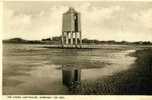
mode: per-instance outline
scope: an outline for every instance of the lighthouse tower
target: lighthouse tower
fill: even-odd
[[[74,8],[70,7],[68,11],[63,14],[62,25],[62,47],[67,47],[78,48],[76,47],[80,48],[82,44],[81,28],[80,13],[76,11],[75,10]]]

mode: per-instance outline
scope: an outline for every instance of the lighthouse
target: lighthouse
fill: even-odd
[[[74,8],[70,7],[68,11],[63,14],[62,23],[62,47],[68,47],[77,48],[81,48],[82,42],[81,27],[80,13],[75,10]]]

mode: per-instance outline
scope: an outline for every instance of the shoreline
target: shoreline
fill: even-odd
[[[123,95],[150,95],[152,94],[151,90],[152,92],[152,48],[147,49],[135,50],[137,51],[128,55],[130,56],[137,57],[134,64],[130,66],[134,67],[118,73],[117,73],[111,76],[107,76],[99,79],[95,81],[90,83],[84,82],[78,87],[80,88],[72,88],[70,92],[70,94],[86,95]]]
[[[105,59],[103,58],[108,56],[103,55],[106,50],[106,54],[114,52],[112,53],[115,55],[109,57],[115,57],[112,59],[116,59],[112,62],[117,63],[117,61],[122,63],[122,65],[117,66],[117,64],[113,66],[115,69],[116,73],[109,74],[104,75],[100,77],[100,75],[104,74],[104,72],[112,70],[113,71],[114,71],[111,66],[106,70],[102,71],[96,70],[93,72],[95,73],[87,72],[92,77],[92,73],[96,78],[97,72],[99,76],[97,79],[87,80],[82,80],[80,85],[77,87],[68,87],[65,91],[56,91],[56,94],[75,95],[129,95],[134,94],[149,95],[152,90],[147,91],[149,90],[146,89],[152,89],[151,86],[152,82],[151,81],[151,65],[152,49],[150,49],[134,48],[130,49],[130,46],[128,49],[124,48],[112,48],[110,45],[111,50],[108,48],[103,48],[105,49],[101,52],[95,52],[91,51],[91,56],[92,54],[93,58],[95,59],[99,59],[95,61],[102,60],[101,58]],[[36,89],[41,91],[45,91],[47,95],[48,94],[52,94],[50,90],[54,90],[58,89],[60,90],[60,88],[52,88],[51,85],[57,87],[63,86],[60,77],[59,83],[61,83],[57,85],[49,84],[47,84],[53,82],[50,78],[50,73],[56,70],[56,74],[51,74],[56,76],[61,74],[61,69],[59,74],[59,70],[54,69],[56,68],[54,67],[56,66],[50,67],[52,63],[58,65],[70,63],[77,63],[79,62],[80,65],[83,65],[88,67],[92,67],[92,65],[98,67],[102,65],[107,64],[105,63],[96,63],[92,62],[94,60],[90,58],[90,53],[83,51],[82,52],[78,50],[77,49],[75,53],[75,50],[66,50],[66,52],[62,51],[63,50],[55,51],[57,50],[50,51],[50,49],[42,49],[43,53],[39,51],[31,52],[32,49],[25,49],[29,47],[24,46],[20,47],[19,45],[19,49],[23,49],[26,51],[20,55],[21,57],[19,60],[23,58],[27,58],[20,61],[27,62],[33,60],[34,62],[38,62],[38,60],[41,64],[44,60],[45,57],[48,60],[43,63],[46,64],[45,68],[39,64],[35,66],[31,65],[32,63],[23,66],[24,65],[20,63],[14,66],[13,66],[9,68],[13,68],[13,71],[12,69],[8,70],[7,74],[5,73],[6,76],[8,73],[11,77],[13,73],[15,75],[13,79],[18,79],[18,77],[22,76],[22,79],[20,81],[12,80],[5,80],[6,86],[10,86],[13,82],[13,85],[17,87],[15,88],[20,90],[17,86],[27,89],[24,91],[21,90],[23,94],[26,93],[28,94],[33,93],[31,94],[37,93],[37,91],[31,92],[32,91]],[[33,82],[37,82],[40,78],[41,77],[45,77],[40,86],[31,89],[27,87],[33,86],[31,84],[25,83],[25,88],[24,85],[19,81],[24,82],[23,78],[27,78],[27,76],[28,75],[32,75],[30,76],[28,76],[31,83]],[[132,57],[138,57],[139,58],[135,60],[135,63],[131,66],[130,67],[131,62],[126,70],[119,71],[121,68],[124,69],[127,62],[128,63],[129,61],[127,57],[127,56]],[[5,87],[3,93],[5,94],[10,93],[17,94],[17,89],[16,93],[14,88],[14,92],[11,91],[13,87],[9,87],[7,92],[7,87]],[[36,74],[31,74],[24,75],[23,71],[26,72],[34,73],[38,73],[42,72],[40,76],[34,75]],[[78,58],[76,62],[75,61],[80,52],[82,53],[83,52],[83,54],[81,55],[83,59]],[[124,55],[123,50],[125,50],[125,54],[126,56],[122,56]],[[18,54],[19,53],[15,51],[12,51],[16,54]],[[26,54],[29,56],[22,57],[22,56]],[[121,51],[119,55],[117,51]],[[98,56],[97,55],[101,57],[96,57],[94,58],[94,56]],[[50,55],[55,54],[54,56],[50,56]],[[109,58],[108,61],[112,61]],[[147,87],[143,86],[146,84]],[[38,48],[33,46],[32,46],[34,48]],[[131,50],[133,50],[137,51],[135,52]],[[86,74],[87,76],[85,77],[90,77]],[[34,78],[32,80],[31,76]],[[5,53],[8,50],[6,49]],[[89,58],[86,58],[86,56],[89,57]],[[145,66],[149,66],[150,67],[145,67]],[[39,70],[35,70],[33,69],[38,69]],[[49,73],[49,74],[46,74],[46,72]],[[132,51],[130,54],[130,50]],[[39,55],[38,57],[35,55]],[[15,64],[14,62],[11,64]],[[71,53],[68,52],[71,51]],[[14,54],[13,57],[15,57]],[[19,72],[22,71],[22,73]],[[101,50],[96,50],[99,51]],[[4,77],[7,78],[9,77]],[[48,81],[49,78],[50,80]]]

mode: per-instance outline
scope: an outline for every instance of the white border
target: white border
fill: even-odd
[[[24,99],[22,98],[9,98],[8,99],[9,95],[2,95],[2,41],[1,39],[3,30],[3,24],[2,26],[3,20],[3,2],[7,2],[12,1],[10,2],[17,1],[29,1],[27,2],[34,1],[145,1],[143,2],[148,1],[146,2],[152,1],[152,0],[3,0],[5,1],[0,0],[0,42],[1,40],[0,44],[0,72],[1,72],[0,77],[1,81],[0,86],[0,91],[1,89],[0,95],[1,99],[0,100],[20,100],[18,99],[23,100],[55,100],[53,99],[58,100],[61,98],[54,98],[57,97],[64,97],[64,98],[60,100],[66,100],[64,99],[69,100],[152,100],[152,96],[135,95],[70,95],[70,96],[68,95],[13,95],[14,97],[17,96],[23,97],[28,96],[26,97],[31,97],[38,96],[36,97],[40,99],[33,99],[29,98]],[[50,97],[50,99],[41,99],[39,98],[42,96]]]

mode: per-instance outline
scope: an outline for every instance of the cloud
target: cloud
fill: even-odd
[[[138,21],[140,21],[141,25],[143,25],[144,28],[144,26],[148,28],[152,28],[152,24],[149,22],[152,22],[152,8],[148,9],[147,11],[147,9],[138,13],[135,13],[133,16],[134,19]]]
[[[5,20],[4,24],[5,28],[5,32],[8,34],[4,34],[4,37],[9,37],[7,38],[14,37],[22,37],[28,39],[37,39],[46,38],[50,36],[59,35],[60,35],[61,31],[62,13],[65,12],[64,8],[62,7],[58,7],[52,6],[54,7],[50,7],[48,10],[44,10],[42,9],[39,13],[33,14],[35,15],[31,14],[23,13],[23,12],[16,14],[16,12],[10,9],[6,9],[7,12],[4,14]]]
[[[144,7],[144,4],[140,3],[140,5],[138,2],[138,6],[132,5],[128,3],[128,5],[121,3],[114,4],[109,2],[108,4],[103,2],[101,2],[95,3],[99,5],[95,5],[94,3],[87,2],[83,3],[79,2],[75,3],[58,4],[60,3],[52,4],[51,2],[47,4],[41,4],[41,3],[36,5],[35,3],[28,4],[31,8],[27,7],[27,5],[23,5],[17,4],[12,7],[8,6],[5,7],[4,16],[5,18],[4,23],[5,31],[4,38],[9,38],[19,36],[17,37],[22,37],[28,39],[40,39],[49,37],[57,35],[61,35],[62,21],[62,14],[67,11],[69,6],[73,6],[75,9],[81,13],[82,29],[82,35],[84,38],[88,38],[104,40],[120,40],[118,41],[125,40],[129,41],[146,40],[152,40],[152,22],[152,9],[150,8],[146,8],[147,6]]]

